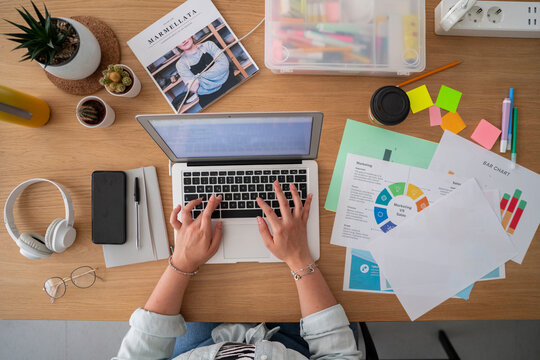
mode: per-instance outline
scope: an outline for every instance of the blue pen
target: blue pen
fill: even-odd
[[[509,121],[508,134],[508,141],[507,150],[511,150],[512,148],[512,134],[513,124],[512,126],[513,120],[513,111],[511,110],[510,113]],[[514,92],[514,88],[510,88],[509,91],[510,105],[510,109],[512,109],[513,109]]]

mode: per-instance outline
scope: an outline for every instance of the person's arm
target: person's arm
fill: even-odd
[[[184,54],[176,63],[176,68],[184,84],[187,84],[191,82],[195,77],[195,76],[191,71],[189,67],[186,63],[186,59],[183,58]]]
[[[182,305],[183,296],[189,282],[190,276],[179,273],[168,265],[144,307],[136,310],[131,317],[130,322],[131,327],[124,338],[116,359],[156,359],[169,358],[173,351],[176,338],[185,334],[186,328],[183,318],[179,313]],[[176,231],[175,250],[171,258],[171,262],[174,267],[185,273],[193,273],[203,264],[214,255],[220,245],[222,233],[222,222],[218,223],[212,232],[211,215],[221,201],[221,197],[212,196],[202,214],[195,221],[191,216],[192,209],[201,203],[201,199],[193,200],[182,209],[179,204],[173,211],[170,218],[171,224]],[[182,223],[177,219],[181,209]]]
[[[344,310],[337,302],[319,269],[315,268],[315,272],[303,276],[295,282],[297,288],[302,316],[301,327],[301,335],[308,343],[313,358],[338,359],[359,359],[360,357],[355,340]],[[256,200],[264,212],[272,230],[272,234],[266,222],[260,217],[257,218],[260,233],[267,248],[277,257],[285,262],[291,270],[296,271],[306,267],[314,262],[309,250],[307,238],[307,224],[313,195],[308,195],[304,206],[294,185],[290,183],[290,191],[293,197],[294,207],[293,213],[279,183],[275,181],[274,187],[280,206],[282,218],[278,218],[274,211],[260,197]]]
[[[229,71],[229,61],[226,53],[219,55],[222,51],[213,41],[207,41],[200,45],[200,49],[203,49],[211,55],[215,62],[210,68],[200,76],[200,80],[202,78],[201,84],[204,84],[205,81],[210,81],[214,84],[219,83],[220,85],[226,81],[228,77]]]
[[[314,262],[309,250],[307,238],[307,223],[313,194],[308,195],[305,205],[303,206],[297,190],[292,183],[290,188],[295,206],[292,214],[287,200],[277,180],[274,187],[280,206],[282,218],[278,218],[274,211],[261,198],[257,199],[259,205],[263,210],[273,231],[273,237],[266,223],[262,218],[258,217],[259,229],[264,242],[268,249],[277,257],[285,262],[291,270],[296,271],[306,267]],[[336,300],[330,290],[320,271],[317,267],[314,273],[302,277],[299,281],[295,281],[299,297],[302,316],[304,317],[337,304]]]
[[[194,200],[182,209],[181,215],[183,222],[179,221],[177,217],[180,210],[180,204],[173,211],[170,218],[170,223],[177,232],[174,252],[171,259],[172,265],[184,272],[191,273],[195,271],[213,256],[218,249],[221,241],[222,231],[222,222],[218,223],[212,235],[211,216],[221,201],[221,196],[216,198],[213,194],[203,212],[195,221],[191,216],[191,211],[202,202],[202,199]],[[166,315],[174,315],[179,314],[185,290],[189,282],[190,277],[178,273],[170,266],[168,266],[145,305],[145,310]]]

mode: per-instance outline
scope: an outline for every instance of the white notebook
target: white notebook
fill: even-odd
[[[103,245],[103,250],[106,268],[157,260],[169,258],[170,253],[167,233],[157,175],[155,167],[151,166],[126,171],[126,242],[121,245]],[[139,213],[140,221],[140,249],[136,249],[136,212],[134,198],[134,178],[139,177],[140,199]]]

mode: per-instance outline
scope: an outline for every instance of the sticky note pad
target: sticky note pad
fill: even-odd
[[[491,150],[491,149],[501,133],[501,130],[487,121],[483,119],[479,123],[471,136],[471,138],[486,149]]]
[[[430,121],[430,125],[433,126],[441,125],[442,123],[441,114],[441,110],[438,106],[434,105],[429,108]]]
[[[444,130],[448,130],[457,134],[458,133],[466,127],[466,125],[458,113],[454,113],[450,112],[443,117],[442,118],[442,122],[441,126]]]
[[[442,109],[455,113],[457,110],[462,94],[462,93],[446,86],[442,85],[439,92],[436,102],[436,105]]]
[[[427,89],[426,84],[407,92],[407,96],[409,97],[411,109],[413,113],[416,113],[432,106],[433,104],[431,97]]]

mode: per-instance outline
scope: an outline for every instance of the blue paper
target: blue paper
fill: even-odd
[[[369,251],[355,249],[351,249],[350,256],[350,271],[348,279],[348,288],[345,286],[345,290],[361,291],[366,292],[393,293],[393,289],[381,289],[381,279],[378,265]],[[467,301],[469,297],[474,284],[468,287],[455,295]],[[385,278],[387,288],[391,286]],[[497,273],[498,275],[498,269],[496,269]]]
[[[456,294],[456,297],[466,300],[468,300],[471,292],[474,285],[474,283],[463,290]]]

